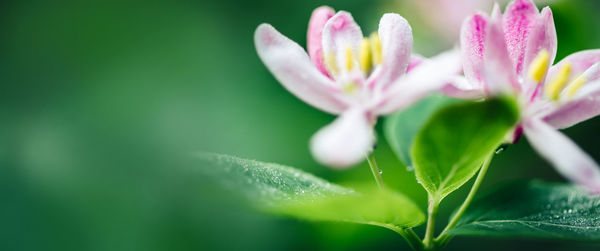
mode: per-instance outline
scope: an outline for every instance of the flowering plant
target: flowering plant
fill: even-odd
[[[551,66],[556,56],[557,39],[551,10],[547,7],[540,12],[531,0],[515,0],[509,4],[503,15],[496,4],[491,15],[475,14],[464,20],[461,33],[460,54],[455,49],[427,59],[412,52],[412,29],[407,20],[397,14],[389,13],[381,18],[378,31],[366,37],[349,13],[326,7],[316,8],[309,22],[307,51],[268,24],[261,24],[256,30],[254,40],[258,55],[275,78],[290,92],[313,107],[338,116],[335,121],[317,132],[310,141],[311,153],[319,163],[336,168],[355,166],[366,158],[378,188],[342,187],[290,167],[214,154],[201,154],[202,159],[215,167],[212,172],[229,174],[233,183],[244,186],[243,192],[254,200],[261,209],[274,213],[315,221],[340,221],[379,226],[398,232],[414,250],[434,250],[442,248],[455,236],[473,235],[550,237],[554,238],[599,240],[599,216],[600,171],[595,161],[558,130],[600,114],[600,51],[594,50],[576,53]],[[476,199],[476,194],[496,153],[517,142],[523,133],[534,148],[575,185],[555,184],[536,181],[504,185]],[[385,138],[403,164],[413,170],[416,181],[428,192],[427,214],[409,197],[385,185],[374,155],[375,134],[374,127],[378,117],[387,116],[384,127]],[[468,195],[451,216],[443,230],[436,235],[436,217],[443,199],[474,178]],[[424,223],[423,239],[413,229]]]

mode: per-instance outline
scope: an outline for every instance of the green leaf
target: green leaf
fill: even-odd
[[[410,155],[410,149],[418,132],[434,113],[443,107],[457,103],[459,100],[439,95],[434,95],[424,99],[412,106],[386,118],[384,125],[384,130],[385,136],[391,147],[398,158],[410,171],[413,164]]]
[[[529,237],[552,238],[583,240],[600,240],[600,197],[587,195],[586,191],[572,185],[547,183],[539,181],[531,181],[529,182],[512,183],[506,184],[475,200],[463,216],[456,227],[448,232],[451,235],[463,235]]]
[[[415,173],[418,180],[432,198],[439,202],[447,195],[457,189],[470,179],[477,171],[482,163],[503,141],[505,137],[517,122],[519,116],[514,101],[507,99],[493,99],[483,102],[469,102],[451,106],[438,111],[426,124],[418,134],[411,150],[411,155],[415,165]]]
[[[273,163],[267,163],[218,154],[200,154],[200,158],[203,164],[202,169],[231,189],[241,193],[261,209],[274,213],[281,214],[307,220],[351,222],[381,226],[395,230],[399,228],[413,227],[422,224],[426,217],[421,211],[411,200],[400,194],[391,191],[379,190],[372,190],[365,193],[359,193],[351,189],[339,186],[299,170]]]

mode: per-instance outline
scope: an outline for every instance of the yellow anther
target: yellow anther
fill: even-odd
[[[346,49],[346,69],[349,71],[351,71],[354,65],[354,58],[353,53],[354,55],[352,48],[349,46],[347,46]]]
[[[587,78],[583,76],[579,76],[573,81],[569,84],[567,94],[569,98],[573,97],[576,94],[577,90],[587,82]]]
[[[369,71],[371,67],[371,62],[370,45],[369,40],[365,38],[363,38],[360,44],[359,49],[359,63],[360,67],[365,73]]]
[[[339,71],[336,61],[334,52],[327,52],[329,53],[325,53],[324,60],[325,65],[329,72],[333,74],[337,74]]]
[[[538,83],[542,81],[543,77],[544,77],[549,66],[549,63],[550,55],[547,50],[543,49],[538,54],[535,58],[531,63],[529,67],[529,77],[533,80]]]
[[[557,74],[554,78],[550,80],[546,86],[546,94],[550,99],[554,100],[558,100],[560,92],[565,86],[566,85],[570,75],[571,69],[571,64],[569,63],[565,63],[559,70]]]
[[[374,65],[379,64],[383,61],[382,54],[382,48],[380,39],[377,33],[372,33],[369,38],[371,47],[371,51],[373,62]]]

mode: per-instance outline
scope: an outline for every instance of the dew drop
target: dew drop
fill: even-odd
[[[383,170],[382,172],[381,168],[378,172],[380,175],[383,174]]]

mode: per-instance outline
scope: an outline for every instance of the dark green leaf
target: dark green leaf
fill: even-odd
[[[461,186],[466,182],[477,172],[485,158],[491,154],[503,141],[505,137],[514,126],[518,119],[518,113],[514,101],[507,99],[493,99],[483,102],[470,102],[456,105],[442,109],[433,116],[419,133],[416,138],[411,151],[411,155],[415,165],[415,174],[421,184],[435,200],[440,201],[447,195]]]
[[[418,132],[434,113],[443,107],[458,102],[458,100],[439,95],[435,95],[424,99],[409,108],[394,114],[386,118],[384,125],[384,132],[386,138],[394,152],[399,159],[408,169],[412,169],[412,161],[410,155],[410,149]]]
[[[547,183],[539,181],[532,181],[525,183],[513,183],[505,185],[475,200],[462,217],[457,227],[448,232],[452,235],[472,235],[495,236],[530,237],[553,238],[584,240],[600,240],[600,198],[596,196],[590,196],[583,190],[572,185]]]
[[[307,220],[334,221],[339,221],[375,225],[391,228],[397,228],[414,227],[424,222],[425,216],[415,204],[403,195],[390,191],[373,190],[365,193],[358,193],[351,189],[332,184],[324,180],[302,171],[281,165],[238,158],[230,156],[213,154],[201,154],[200,158],[203,162],[202,168],[231,189],[243,194],[263,210]]]

